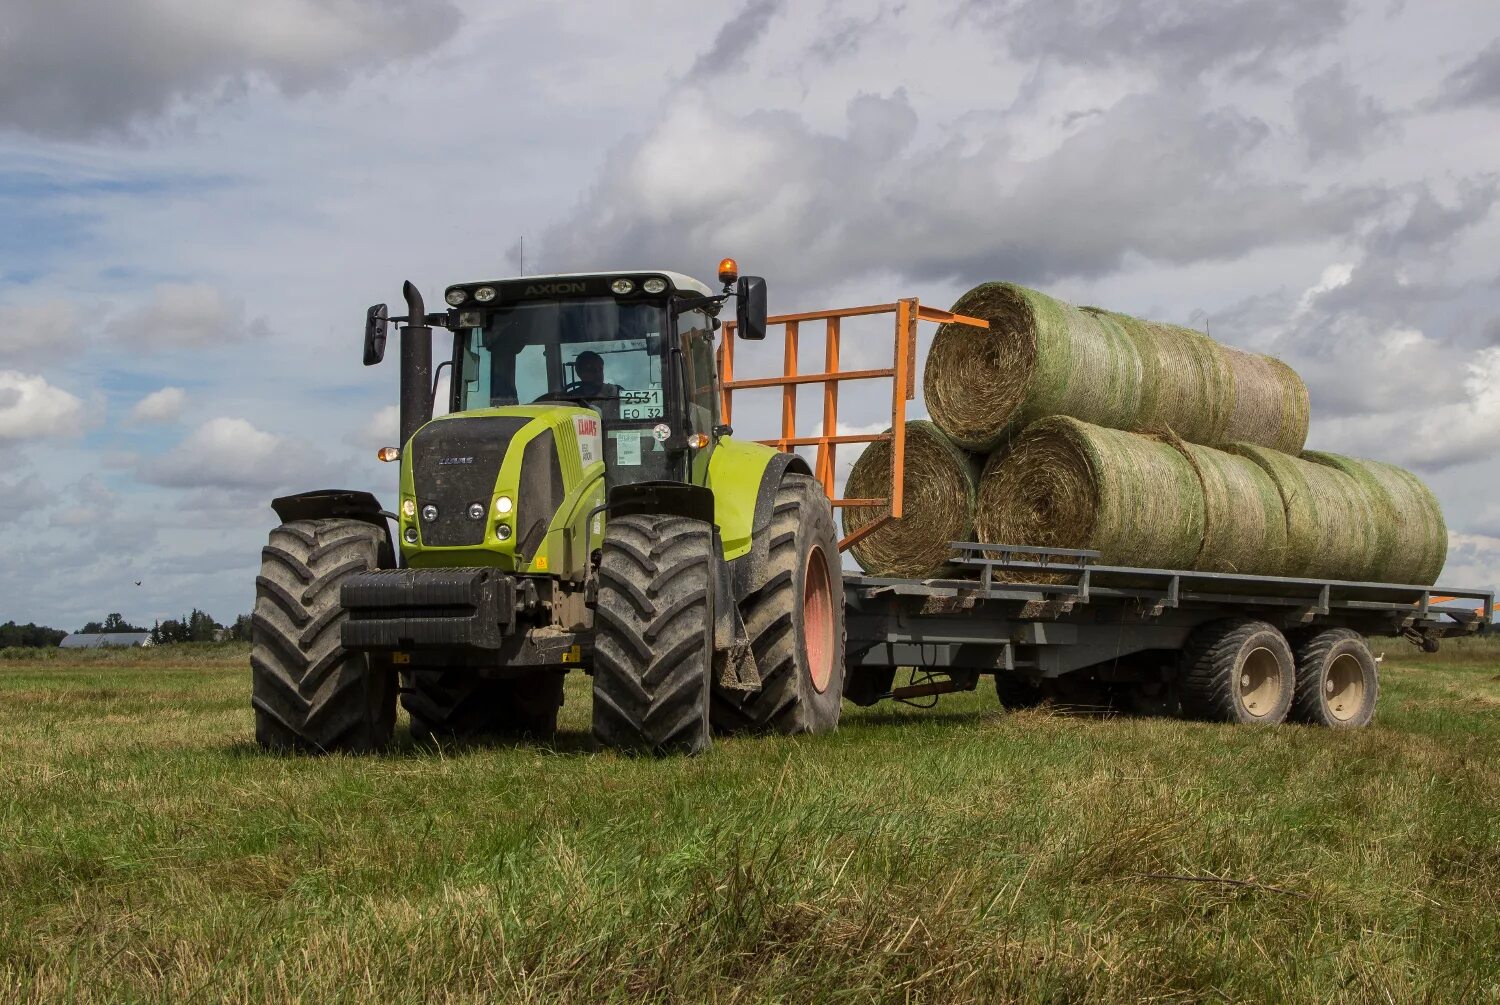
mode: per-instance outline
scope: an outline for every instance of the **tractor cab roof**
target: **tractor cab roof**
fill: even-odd
[[[664,281],[671,293],[688,296],[712,296],[713,292],[707,285],[684,274],[665,270],[621,270],[562,274],[537,275],[479,282],[456,284],[447,288],[445,298],[449,306],[455,308],[472,304],[497,306],[504,303],[523,300],[584,296],[625,296],[647,292],[643,285],[652,280]],[[616,289],[614,285],[622,280],[628,281],[624,289]],[[653,289],[658,295],[664,291]]]

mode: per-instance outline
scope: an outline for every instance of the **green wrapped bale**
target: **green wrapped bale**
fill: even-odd
[[[1342,470],[1253,445],[1235,443],[1229,451],[1254,461],[1276,484],[1286,515],[1288,560],[1280,574],[1295,577],[1364,581],[1384,580],[1381,561],[1382,514],[1359,482]]]
[[[1310,405],[1307,388],[1295,371],[1279,359],[1250,353],[1229,346],[1219,346],[1230,372],[1233,392],[1223,439],[1224,443],[1245,442],[1267,447],[1292,455],[1298,454],[1303,448],[1309,431]]]
[[[1202,571],[1263,575],[1282,575],[1289,564],[1286,517],[1281,495],[1274,481],[1254,461],[1239,455],[1179,441],[1174,444],[1194,467],[1204,498],[1204,538],[1202,547],[1191,568]]]
[[[1054,416],[1032,423],[1014,440],[1008,451],[987,463],[978,498],[975,523],[980,541],[999,544],[1098,550],[1101,564],[1174,569],[1191,569],[1204,546],[1205,515],[1204,494],[1195,468],[1178,448],[1160,439],[1097,426],[1070,417]]]
[[[957,323],[940,326],[929,354],[924,375],[924,395],[933,420],[961,445],[974,451],[990,451],[1033,422],[1051,415],[1065,415],[1108,428],[1168,434],[1211,447],[1242,441],[1295,453],[1301,450],[1307,430],[1307,390],[1295,373],[1279,361],[1222,346],[1198,331],[1142,320],[1096,308],[1079,308],[1013,283],[985,283],[967,292],[953,307],[954,312],[988,320],[988,331]]]
[[[1308,450],[1302,456],[1304,460],[1336,469],[1348,475],[1360,486],[1368,505],[1375,514],[1373,554],[1373,579],[1397,584],[1432,585],[1440,574],[1446,561],[1448,541],[1445,522],[1437,499],[1422,481],[1413,474],[1391,464]]]
[[[931,421],[913,420],[906,423],[903,516],[859,540],[849,549],[863,570],[871,575],[922,579],[940,576],[949,570],[951,555],[949,542],[973,540],[974,514],[980,461],[959,447]],[[890,495],[892,446],[888,440],[870,444],[852,466],[844,491],[847,498],[886,498]],[[843,509],[843,526],[846,537],[889,514],[889,505],[876,507],[848,507]]]

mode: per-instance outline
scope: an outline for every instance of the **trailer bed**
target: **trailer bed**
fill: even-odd
[[[1121,567],[1096,565],[1097,552],[954,542],[955,577],[918,580],[845,575],[847,659],[850,668],[920,667],[938,671],[1017,672],[1045,679],[1150,653],[1165,655],[1179,651],[1193,629],[1210,621],[1254,617],[1288,632],[1319,627],[1344,627],[1368,636],[1401,636],[1433,651],[1441,638],[1485,632],[1494,618],[1494,594],[1488,590]]]

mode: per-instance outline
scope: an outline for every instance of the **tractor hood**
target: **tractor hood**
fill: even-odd
[[[556,569],[542,549],[566,501],[592,481],[602,482],[603,470],[599,415],[586,408],[550,405],[488,408],[438,417],[418,429],[402,452],[401,548],[410,566],[493,565],[512,571]]]

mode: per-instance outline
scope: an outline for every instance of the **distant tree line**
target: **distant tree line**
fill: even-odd
[[[120,613],[111,613],[102,621],[91,621],[79,630],[80,634],[148,633],[152,645],[226,640],[249,641],[251,636],[250,615],[241,615],[227,625],[219,623],[204,611],[195,608],[181,619],[158,621],[149,629],[128,623]],[[70,632],[30,623],[24,625],[9,620],[0,626],[0,648],[15,647],[55,648]]]
[[[230,626],[220,624],[205,612],[195,608],[184,618],[156,622],[149,634],[153,645],[189,642],[209,642],[224,639],[249,641],[250,635],[250,615],[240,615]]]
[[[55,629],[30,623],[20,625],[13,621],[6,621],[0,628],[0,648],[13,647],[30,647],[55,648],[68,633],[63,630]]]

